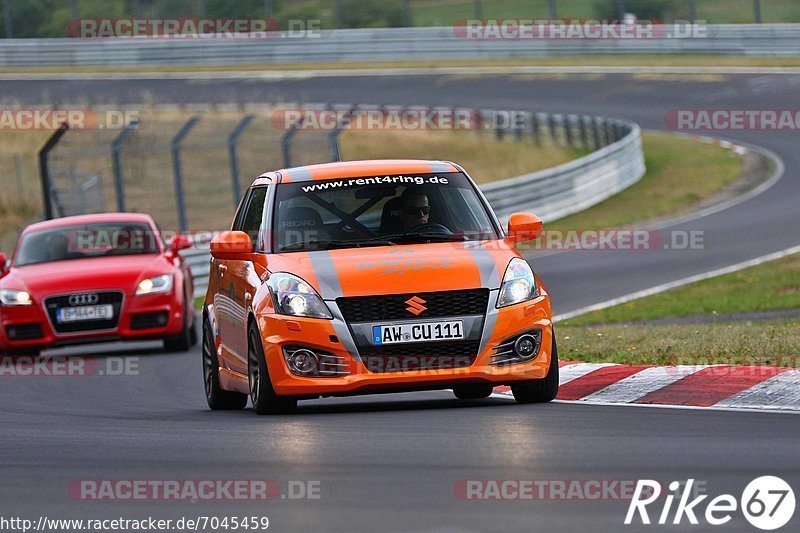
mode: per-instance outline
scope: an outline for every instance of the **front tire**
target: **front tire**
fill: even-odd
[[[490,384],[470,384],[468,385],[458,385],[453,387],[453,392],[456,397],[461,400],[474,400],[488,398],[492,393],[494,387]]]
[[[553,331],[552,344],[552,352],[547,376],[545,378],[530,380],[512,384],[511,389],[515,399],[519,404],[542,403],[549,402],[556,398],[559,386],[559,371],[557,349],[555,334]]]
[[[243,409],[247,403],[247,395],[235,392],[227,391],[222,389],[219,382],[219,364],[216,352],[214,339],[208,319],[204,319],[203,324],[203,339],[202,352],[205,392],[208,405],[211,410],[230,410]]]
[[[278,396],[275,392],[270,379],[262,344],[260,332],[257,326],[253,321],[248,328],[248,375],[251,392],[250,396],[254,411],[259,415],[276,414],[283,414],[293,411],[297,405],[297,399],[283,396]]]
[[[190,310],[191,317],[188,321],[184,318],[184,326],[180,334],[176,336],[168,338],[163,340],[164,349],[169,352],[186,352],[197,343],[197,336],[195,328],[195,312]]]

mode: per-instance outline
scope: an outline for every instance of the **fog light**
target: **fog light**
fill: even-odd
[[[300,349],[288,355],[287,361],[292,371],[299,374],[308,374],[316,372],[318,365],[318,360],[315,353],[306,349]]]
[[[514,351],[519,357],[526,358],[531,356],[535,352],[536,346],[536,338],[529,334],[524,334],[517,339],[514,345]]]

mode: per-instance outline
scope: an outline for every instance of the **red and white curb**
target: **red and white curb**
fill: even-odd
[[[701,408],[771,410],[800,413],[800,370],[777,367],[717,365],[675,366],[628,365],[608,363],[586,363],[562,362],[559,369],[560,385],[557,400],[601,404],[623,404],[645,406],[663,406]],[[495,388],[494,394],[505,396],[512,394],[509,386]]]

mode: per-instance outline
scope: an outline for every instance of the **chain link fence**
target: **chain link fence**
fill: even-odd
[[[112,211],[146,212],[152,214],[161,227],[183,231],[225,227],[229,225],[231,212],[254,177],[267,170],[289,165],[327,162],[335,151],[328,143],[336,141],[330,135],[313,132],[295,134],[276,128],[269,120],[270,109],[215,109],[202,107],[166,107],[154,112],[146,112],[122,130],[68,131],[48,155],[50,196],[53,217]]]

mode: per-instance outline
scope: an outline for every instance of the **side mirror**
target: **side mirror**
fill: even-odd
[[[173,255],[177,256],[180,251],[186,249],[191,248],[192,242],[189,236],[185,235],[176,235],[171,241],[169,245],[169,250]]]
[[[210,244],[210,248],[211,254],[214,258],[224,260],[241,260],[243,255],[253,253],[253,244],[248,234],[240,231],[226,231],[214,237]]]
[[[0,252],[0,278],[4,277],[7,273],[8,272],[7,263],[8,260],[6,254],[2,252]]]
[[[511,215],[508,224],[508,234],[507,238],[513,243],[534,240],[540,237],[543,232],[543,223],[537,216],[529,213],[515,213]]]

